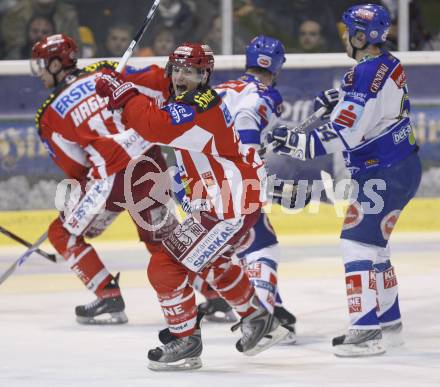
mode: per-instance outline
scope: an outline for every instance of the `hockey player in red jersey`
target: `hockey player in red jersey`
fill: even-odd
[[[245,51],[246,57],[246,66],[244,74],[239,78],[215,86],[215,90],[219,93],[229,109],[234,120],[234,125],[244,145],[259,149],[265,134],[277,125],[282,111],[282,97],[276,87],[276,81],[285,60],[285,48],[281,41],[268,36],[260,35],[251,40]],[[273,314],[290,332],[289,337],[282,343],[292,343],[296,342],[295,329],[296,317],[284,308],[279,291],[277,270],[279,258],[278,241],[274,230],[266,213],[262,209],[260,218],[250,232],[246,242],[236,250],[236,255],[245,266],[249,277],[255,288],[257,296],[269,312]],[[220,322],[226,322],[236,319],[230,306],[199,277],[195,277],[193,286],[204,295],[207,300],[199,305],[199,310],[206,312],[205,319]],[[271,195],[276,203],[285,205],[282,199],[284,186],[287,193],[287,182],[280,185],[273,184],[275,192]],[[289,208],[294,208],[296,196],[289,203]],[[296,187],[291,186],[292,192],[296,192]],[[182,191],[176,195],[183,195]]]
[[[127,322],[124,303],[118,283],[119,274],[114,278],[103,264],[93,247],[83,239],[100,235],[124,208],[117,204],[126,202],[124,175],[125,168],[132,158],[144,154],[149,157],[135,166],[125,177],[128,181],[131,198],[135,203],[148,197],[154,183],[148,180],[138,184],[133,184],[147,173],[159,173],[167,169],[159,148],[145,141],[134,130],[124,126],[118,113],[112,114],[106,107],[107,102],[96,94],[94,79],[105,69],[115,69],[116,63],[104,61],[82,69],[76,67],[77,46],[74,40],[62,34],[45,37],[32,48],[32,69],[47,88],[53,89],[52,93],[37,112],[36,125],[40,137],[53,160],[67,177],[78,181],[69,201],[60,216],[51,223],[48,233],[49,239],[55,248],[67,261],[69,265],[89,290],[93,291],[98,298],[90,304],[77,306],[75,311],[78,323],[91,324],[118,324]],[[172,231],[178,222],[166,209],[164,200],[150,200],[150,206],[136,214],[130,213],[131,217],[138,216],[151,227],[142,227],[135,221],[139,236],[151,254],[160,249],[160,241]],[[164,70],[154,65],[146,69],[137,71],[127,68],[125,76],[142,87],[143,92],[160,104],[169,97],[169,80],[165,77]]]
[[[233,125],[233,120],[225,104],[215,91],[208,86],[214,63],[213,53],[208,46],[195,43],[184,43],[170,55],[167,70],[172,80],[173,99],[160,110],[151,98],[140,95],[136,86],[114,71],[104,75],[97,81],[96,90],[101,97],[109,97],[109,108],[115,111],[122,109],[122,122],[137,131],[145,140],[170,146],[175,149],[181,179],[186,188],[187,202],[183,205],[190,213],[180,226],[176,227],[173,233],[162,242],[162,249],[152,255],[148,269],[149,280],[157,293],[168,327],[167,334],[159,335],[163,345],[149,351],[150,368],[156,370],[201,368],[202,343],[194,292],[188,281],[189,273],[196,272],[208,279],[211,286],[232,305],[242,318],[235,328],[240,327],[243,335],[236,345],[238,350],[252,356],[288,335],[288,331],[277,323],[260,303],[246,274],[241,267],[231,261],[233,247],[255,223],[259,216],[261,207],[265,199],[265,183],[266,177],[263,163],[253,148],[244,148]]]

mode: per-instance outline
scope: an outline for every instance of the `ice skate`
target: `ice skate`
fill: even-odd
[[[402,332],[403,327],[401,321],[393,324],[384,326],[382,324],[381,327],[382,329],[383,343],[386,348],[391,348],[400,346],[404,344],[404,340]]]
[[[214,298],[212,299],[208,299],[204,302],[199,305],[198,308],[199,311],[205,314],[205,320],[218,323],[233,323],[237,321],[237,318],[231,306],[222,298]]]
[[[195,332],[190,336],[179,338],[173,335],[168,328],[161,330],[158,335],[160,342],[164,345],[148,351],[148,356],[149,361],[148,369],[155,371],[177,371],[197,369],[202,367],[202,362],[200,358],[203,348],[201,337],[201,321],[205,315],[198,310],[196,328]]]
[[[284,339],[280,341],[280,344],[293,344],[297,341],[295,325],[296,323],[296,317],[283,307],[281,306],[275,306],[274,311],[274,315],[279,321],[281,325],[289,331],[288,335]]]
[[[91,325],[114,325],[127,323],[128,319],[124,311],[125,307],[125,304],[120,292],[120,289],[118,284],[119,280],[119,272],[104,289],[102,297],[99,297],[89,304],[77,306],[75,309],[77,323]]]
[[[168,328],[166,328],[159,332],[159,338],[163,345],[154,349],[148,351],[148,357],[150,361],[148,367],[150,370],[157,371],[176,371],[197,369],[202,367],[202,362],[200,358],[203,347],[201,337],[201,332],[200,327],[196,329],[193,335],[181,338],[179,338],[171,334]]]
[[[347,334],[333,338],[332,343],[334,350],[334,354],[339,357],[356,357],[377,356],[385,353],[385,349],[382,340],[382,331],[379,329],[364,330],[350,329]]]
[[[243,353],[248,356],[253,356],[269,348],[284,339],[290,332],[280,324],[279,320],[272,315],[261,305],[258,309],[248,316],[242,318],[240,322],[234,325],[230,330],[235,331],[240,327],[243,335],[241,339],[235,344],[238,351]]]

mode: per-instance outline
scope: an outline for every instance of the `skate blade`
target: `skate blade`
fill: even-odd
[[[404,344],[404,340],[403,336],[401,332],[395,333],[387,333],[383,332],[382,335],[382,341],[385,348],[393,348],[401,346]]]
[[[282,345],[291,345],[296,343],[297,341],[297,337],[295,333],[296,332],[289,331],[288,335],[277,344]]]
[[[273,346],[281,341],[287,337],[290,332],[289,330],[280,325],[274,330],[260,340],[255,347],[243,352],[244,355],[249,356],[254,356],[263,351]]]
[[[208,314],[204,316],[205,321],[207,321],[217,323],[234,323],[238,321],[238,320],[233,311],[231,311],[224,313],[220,312],[216,312],[212,314]]]
[[[360,344],[344,344],[338,345],[333,347],[334,351],[334,355],[338,357],[361,357],[378,356],[384,354],[386,351],[383,345],[382,340],[371,340]]]
[[[114,313],[105,313],[101,315],[93,317],[89,317],[77,316],[76,320],[79,324],[86,325],[117,325],[124,324],[128,322],[128,318],[124,312],[118,312]]]
[[[202,362],[200,357],[195,357],[191,358],[187,358],[175,362],[169,363],[154,361],[150,360],[148,365],[148,369],[155,371],[184,371],[189,370],[198,369],[202,367]]]

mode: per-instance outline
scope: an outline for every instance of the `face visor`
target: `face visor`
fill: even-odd
[[[39,77],[47,67],[45,59],[41,58],[32,58],[30,61],[30,66],[32,75],[35,76]]]
[[[179,76],[191,82],[202,83],[206,70],[201,68],[197,68],[188,64],[184,63],[168,62],[167,67],[167,75],[176,77]]]
[[[176,95],[180,95],[184,92],[193,90],[201,85],[204,85],[207,81],[207,73],[206,69],[193,67],[189,64],[183,63],[169,62],[167,65],[167,73],[171,78],[174,90]]]

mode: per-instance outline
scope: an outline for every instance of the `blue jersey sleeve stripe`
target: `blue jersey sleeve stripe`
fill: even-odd
[[[243,144],[260,144],[261,140],[260,137],[260,133],[258,130],[252,129],[243,129],[239,130],[240,139]]]
[[[344,100],[344,101],[349,102],[355,103],[361,106],[365,106],[366,102],[371,98],[375,98],[368,95],[366,95],[366,98],[362,100],[358,98],[347,95],[345,95]]]

